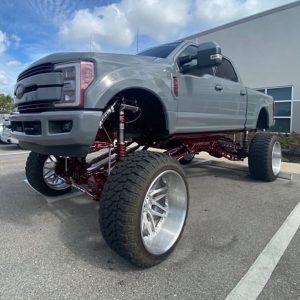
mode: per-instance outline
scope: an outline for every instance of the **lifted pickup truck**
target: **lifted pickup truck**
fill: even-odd
[[[26,165],[26,174],[29,182],[37,191],[49,196],[55,196],[70,192],[74,188],[100,201],[99,220],[103,237],[111,248],[127,260],[140,267],[152,266],[164,260],[174,249],[183,231],[188,212],[189,198],[188,186],[181,164],[190,163],[198,152],[205,151],[216,158],[225,157],[231,160],[242,160],[248,157],[250,176],[255,179],[273,181],[278,177],[281,164],[281,146],[274,136],[260,132],[248,143],[248,132],[269,129],[274,123],[274,103],[271,97],[245,87],[230,60],[222,55],[219,45],[213,42],[204,43],[199,45],[188,41],[179,41],[152,48],[136,55],[123,55],[96,53],[64,53],[50,55],[34,63],[19,75],[15,91],[15,104],[20,114],[11,116],[12,130],[21,147],[31,150]],[[146,151],[150,148],[162,149],[163,153]]]

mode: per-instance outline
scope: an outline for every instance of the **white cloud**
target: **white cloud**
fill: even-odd
[[[64,23],[58,35],[66,42],[76,44],[82,44],[87,49],[89,48],[91,41],[96,48],[99,48],[103,42],[104,42],[116,47],[128,47],[133,41],[134,35],[130,29],[127,19],[125,15],[116,4],[103,7],[98,7],[91,11],[87,9],[77,11],[72,20]]]
[[[9,82],[9,75],[5,72],[0,70],[0,86],[3,85],[7,85]]]
[[[10,60],[6,62],[6,65],[9,67],[18,67],[22,66],[22,63],[20,61],[13,59],[14,60]]]
[[[6,51],[8,47],[13,45],[14,47],[18,47],[21,39],[15,34],[13,34],[10,36],[9,36],[4,32],[0,30],[0,55],[4,53]]]
[[[102,49],[101,45],[94,41],[91,41],[90,45],[90,49],[91,51],[100,52],[102,51]]]
[[[44,20],[51,21],[55,24],[60,24],[60,22],[66,18],[69,18],[73,11],[77,9],[78,1],[70,0],[27,0],[27,2],[30,6],[31,10],[36,14],[38,18],[43,18]]]
[[[14,91],[14,85],[16,81],[17,74],[8,73],[7,70],[3,69],[1,70],[0,71],[0,93],[8,94],[12,95]]]
[[[13,94],[13,90],[15,82],[15,79],[10,75],[12,74],[7,73],[6,70],[2,70],[4,69],[0,70],[0,94],[7,94],[11,95]]]
[[[82,44],[88,50],[91,40],[98,49],[103,44],[108,44],[115,47],[129,47],[134,41],[138,29],[140,34],[149,36],[158,41],[166,41],[178,37],[179,33],[186,27],[189,22],[189,10],[191,6],[192,0],[180,1],[174,5],[174,1],[170,0],[122,0],[120,3],[97,7],[93,10],[83,9],[77,11],[71,20],[64,23],[61,28],[59,34],[60,38],[67,43],[78,44]]]
[[[24,69],[26,65],[23,64],[17,60],[13,59],[10,59],[4,55],[0,57],[0,93],[3,93],[12,95],[14,90],[14,85],[15,85],[18,74]]]
[[[122,0],[118,3],[96,7],[92,10],[86,9],[77,10],[71,19],[63,23],[60,28],[59,36],[67,45],[71,45],[77,49],[91,50],[98,51],[105,46],[124,48],[129,47],[134,42],[137,31],[141,34],[149,37],[158,42],[163,42],[177,39],[185,35],[190,34],[189,27],[198,28],[201,32],[201,26],[208,27],[217,25],[228,22],[277,6],[290,2],[289,0],[268,0],[264,1],[254,0],[180,0],[176,1],[172,0]]]
[[[121,9],[127,17],[130,28],[134,33],[139,29],[139,33],[149,36],[154,39],[162,42],[171,40],[178,37],[181,32],[190,22],[190,9],[192,4],[192,0],[178,1],[174,2],[173,0],[145,0],[141,1],[137,0],[123,0],[120,4]]]
[[[19,47],[21,39],[18,35],[14,34],[13,33],[10,37],[10,41],[12,42],[15,47]]]
[[[0,30],[0,55],[5,52],[8,46],[9,46],[9,42],[6,35],[3,31]]]
[[[237,0],[195,0],[195,17],[199,20],[206,22],[210,24],[218,24],[228,22],[248,16],[278,6],[285,4],[292,1],[286,0],[267,0],[263,1],[255,0],[243,0],[245,1]]]

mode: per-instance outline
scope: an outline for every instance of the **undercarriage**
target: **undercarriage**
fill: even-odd
[[[104,239],[111,248],[128,261],[140,267],[150,267],[163,261],[174,249],[182,234],[188,213],[189,197],[188,185],[183,168],[179,165],[190,163],[196,154],[206,152],[215,157],[219,158],[223,157],[233,161],[243,160],[248,157],[249,170],[251,178],[267,181],[274,181],[278,176],[281,164],[281,147],[275,137],[264,133],[256,135],[249,144],[248,139],[248,130],[229,132],[183,133],[158,138],[152,137],[135,137],[125,132],[126,125],[133,123],[141,116],[139,107],[134,103],[126,103],[123,99],[112,104],[102,116],[94,143],[89,147],[89,154],[85,157],[66,157],[40,154],[31,152],[28,158],[26,166],[26,173],[28,181],[37,191],[49,196],[55,196],[70,192],[74,188],[100,202],[99,215],[100,228]]]
[[[163,151],[164,154],[180,162],[186,157],[193,157],[201,152],[206,152],[212,156],[219,158],[223,157],[233,161],[243,161],[248,155],[248,131],[240,132],[225,132],[176,134],[158,141],[144,141],[138,138],[125,141],[125,128],[126,124],[125,113],[128,109],[132,112],[138,112],[139,108],[131,105],[121,104],[118,109],[112,108],[108,109],[103,121],[100,125],[95,141],[90,147],[89,153],[93,158],[89,160],[85,158],[57,157],[57,161],[55,169],[55,174],[71,186],[98,201],[106,181],[112,169],[117,162],[124,159],[128,154],[137,151],[145,151],[151,148],[154,150]],[[110,115],[118,113],[118,128],[117,132],[109,131],[105,129],[104,125],[105,121]],[[242,135],[242,143],[234,139]],[[95,153],[100,154],[95,157]]]

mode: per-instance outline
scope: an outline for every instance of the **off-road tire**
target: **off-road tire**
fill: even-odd
[[[63,195],[70,192],[71,191],[71,187],[67,187],[67,188],[61,190],[57,190],[53,189],[47,185],[44,179],[43,170],[44,164],[48,157],[48,155],[45,155],[33,152],[30,152],[26,162],[25,171],[26,176],[29,183],[35,190],[46,196],[54,197],[57,196]]]
[[[181,159],[180,159],[179,163],[182,165],[186,165],[192,162],[195,157],[195,154],[189,154],[187,155]]]
[[[100,199],[99,218],[100,228],[104,239],[107,243],[109,247],[126,260],[139,267],[144,268],[153,266],[161,262],[168,257],[174,249],[180,238],[184,229],[188,210],[188,187],[184,172],[182,168],[177,161],[161,153],[145,151],[139,151],[130,154],[122,161],[118,162],[112,171],[105,185]],[[179,236],[176,241],[170,249],[161,255],[153,255],[147,251],[143,243],[140,230],[141,212],[145,196],[153,180],[165,170],[173,170],[180,174],[184,182],[187,193],[187,209],[182,229]]]
[[[273,148],[275,143],[279,143],[277,137],[266,133],[258,133],[253,139],[250,144],[249,150],[248,163],[249,171],[250,175],[253,179],[271,182],[275,180],[278,176],[279,172],[275,175],[272,166],[273,162],[272,157]]]

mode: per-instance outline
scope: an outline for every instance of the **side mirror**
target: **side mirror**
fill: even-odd
[[[186,56],[179,57],[178,60],[179,65],[181,66],[192,61],[193,59],[198,58],[198,56],[196,57],[190,55],[186,55]]]
[[[199,68],[209,67],[216,66],[221,64],[222,60],[221,48],[220,47],[217,43],[213,42],[207,42],[199,45],[198,49],[198,53],[197,62]]]

